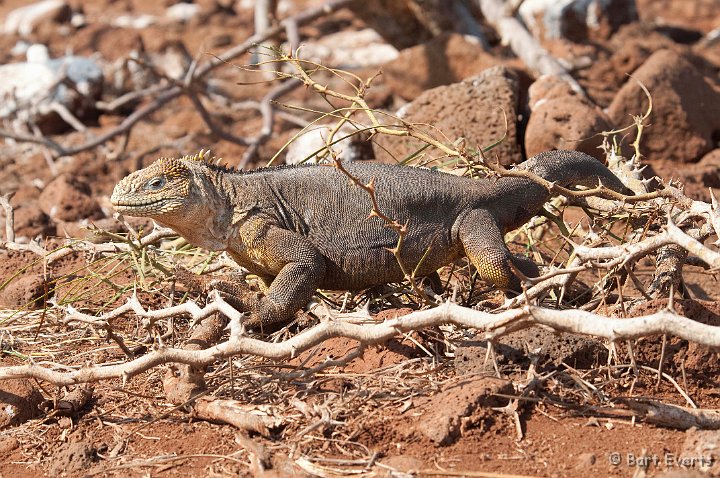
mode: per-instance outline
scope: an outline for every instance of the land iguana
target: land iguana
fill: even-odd
[[[206,152],[180,158],[163,158],[121,180],[115,187],[110,202],[123,215],[148,217],[174,230],[194,245],[216,251],[226,251],[236,262],[261,279],[266,287],[264,296],[238,300],[251,313],[250,324],[267,326],[285,322],[309,302],[316,290],[359,290],[405,278],[392,249],[398,244],[398,234],[377,217],[367,217],[372,208],[370,194],[353,184],[339,168],[314,165],[268,168],[243,172],[216,165]],[[418,167],[353,162],[343,164],[348,173],[366,184],[373,179],[380,212],[408,227],[399,257],[420,278],[466,255],[483,279],[503,289],[520,290],[520,283],[509,263],[528,277],[538,276],[538,268],[531,260],[511,254],[504,241],[504,233],[518,227],[540,212],[549,195],[548,189],[529,179],[514,177],[467,178]],[[628,192],[620,180],[595,158],[577,151],[552,151],[539,154],[517,166],[564,186],[576,185],[597,186],[599,182],[617,192]]]

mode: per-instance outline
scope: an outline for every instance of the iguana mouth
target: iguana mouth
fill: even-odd
[[[162,199],[147,201],[132,201],[122,200],[116,201],[111,199],[111,203],[113,207],[118,208],[142,208],[155,205],[166,202],[166,199]]]
[[[127,214],[152,214],[165,212],[169,204],[173,202],[173,200],[168,198],[153,200],[138,200],[134,201],[125,199],[113,201],[111,197],[111,203],[113,207],[117,212]]]

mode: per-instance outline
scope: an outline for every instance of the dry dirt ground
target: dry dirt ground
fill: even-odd
[[[642,476],[671,471],[674,456],[697,460],[686,468],[692,471],[720,457],[717,451],[699,451],[691,446],[702,432],[659,427],[622,413],[621,398],[640,397],[685,406],[680,388],[701,408],[720,409],[719,360],[714,350],[669,337],[663,366],[670,379],[656,380],[662,337],[650,337],[634,342],[637,371],[630,364],[626,345],[552,334],[534,329],[508,339],[521,354],[498,353],[498,370],[484,369],[478,348],[461,351],[463,340],[472,338],[471,331],[430,329],[372,347],[347,364],[304,375],[296,373],[352,351],[356,344],[346,339],[332,339],[286,364],[244,356],[212,367],[207,378],[213,396],[233,399],[278,415],[279,425],[263,435],[238,433],[234,427],[199,420],[166,402],[162,384],[165,368],[150,370],[124,383],[118,379],[95,384],[91,400],[70,417],[33,413],[38,403],[48,408],[65,390],[27,379],[0,384],[1,402],[31,416],[8,417],[0,436],[0,476],[249,476],[266,467],[268,476],[588,476]],[[188,98],[182,96],[135,125],[128,137],[51,162],[43,148],[23,142],[0,144],[0,193],[14,192],[16,236],[41,239],[40,245],[51,251],[65,237],[83,237],[82,219],[122,234],[125,230],[113,219],[108,197],[119,178],[160,156],[183,154],[211,146],[214,154],[235,165],[247,149],[213,135]],[[0,251],[1,365],[60,363],[70,365],[123,363],[128,357],[102,331],[90,326],[64,326],[59,307],[47,308],[42,299],[52,289],[58,303],[98,315],[125,302],[135,287],[145,308],[159,308],[184,296],[184,287],[156,270],[145,256],[73,253],[48,265],[32,252]],[[252,10],[230,2],[201,1],[201,16],[186,23],[161,22],[141,28],[109,26],[112,20],[123,15],[161,15],[172,2],[90,0],[70,2],[75,11],[81,6],[87,23],[80,29],[61,21],[46,21],[29,39],[48,45],[52,57],[71,51],[78,55],[99,55],[107,62],[116,62],[139,50],[153,58],[171,58],[181,45],[191,57],[203,52],[220,52],[247,39],[253,32]],[[640,20],[622,28],[623,39],[594,39],[583,44],[555,41],[545,45],[558,57],[577,49],[594,61],[575,73],[595,104],[607,108],[626,78],[662,44],[687,56],[694,43],[720,24],[719,1],[638,1]],[[368,97],[372,107],[395,110],[412,94],[474,74],[459,51],[447,51],[449,75],[436,78],[416,61],[388,66],[389,75],[379,76]],[[240,69],[227,67],[215,71],[216,84],[232,99],[213,115],[236,136],[255,137],[263,125],[257,109],[232,106],[259,100],[273,87]],[[708,199],[708,187],[718,188],[718,160],[696,164],[701,156],[717,155],[719,127],[709,133],[711,145],[697,157],[670,159],[649,143],[648,163],[659,176],[684,180],[689,196]],[[715,276],[688,267],[685,299],[676,299],[676,309],[695,320],[720,326],[720,290]],[[84,120],[90,133],[62,131],[51,138],[69,147],[114,127],[153,97]],[[301,38],[307,42],[338,31],[360,30],[366,25],[346,10],[300,28]],[[298,129],[290,120],[277,120],[271,138],[261,145],[249,167],[263,165]],[[145,331],[133,313],[116,319],[113,325],[138,357],[146,351]],[[523,102],[532,75],[493,37],[490,56],[517,70]],[[695,49],[691,61],[717,84],[720,44],[713,49]],[[155,329],[169,345],[181,346],[191,324],[185,317]],[[374,300],[379,319],[408,312],[406,296],[394,303]],[[323,102],[302,87],[281,100],[318,109]],[[20,37],[0,34],[0,57],[4,64],[24,60],[10,51]],[[517,384],[530,384],[531,370],[543,379],[511,407],[507,398],[520,396]],[[496,295],[483,296],[479,285],[470,304],[489,308],[501,299]],[[636,305],[631,313],[639,316],[667,306],[667,299]],[[26,1],[0,0],[0,20]],[[178,260],[201,263],[207,255],[187,248]],[[652,274],[653,261],[645,260],[637,271],[643,281]],[[320,2],[287,2],[290,14]],[[364,79],[378,68],[353,70]],[[410,83],[397,76],[397,68],[415,79]],[[618,42],[635,45],[622,54]],[[516,154],[531,147],[521,141]],[[669,143],[686,141],[681,133]],[[339,305],[344,296],[330,296]]]

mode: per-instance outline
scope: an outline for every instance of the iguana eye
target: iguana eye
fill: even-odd
[[[164,176],[159,176],[149,180],[146,184],[146,189],[149,190],[158,190],[162,188],[165,184],[166,180]]]

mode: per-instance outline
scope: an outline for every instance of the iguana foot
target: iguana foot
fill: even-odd
[[[176,280],[186,286],[191,290],[199,292],[205,296],[214,290],[218,292],[222,298],[234,308],[241,312],[248,313],[250,316],[246,322],[247,326],[255,328],[255,324],[260,321],[260,314],[262,298],[262,294],[252,290],[247,283],[237,280],[228,280],[224,278],[210,277],[198,275],[184,267],[177,265],[174,269]]]

